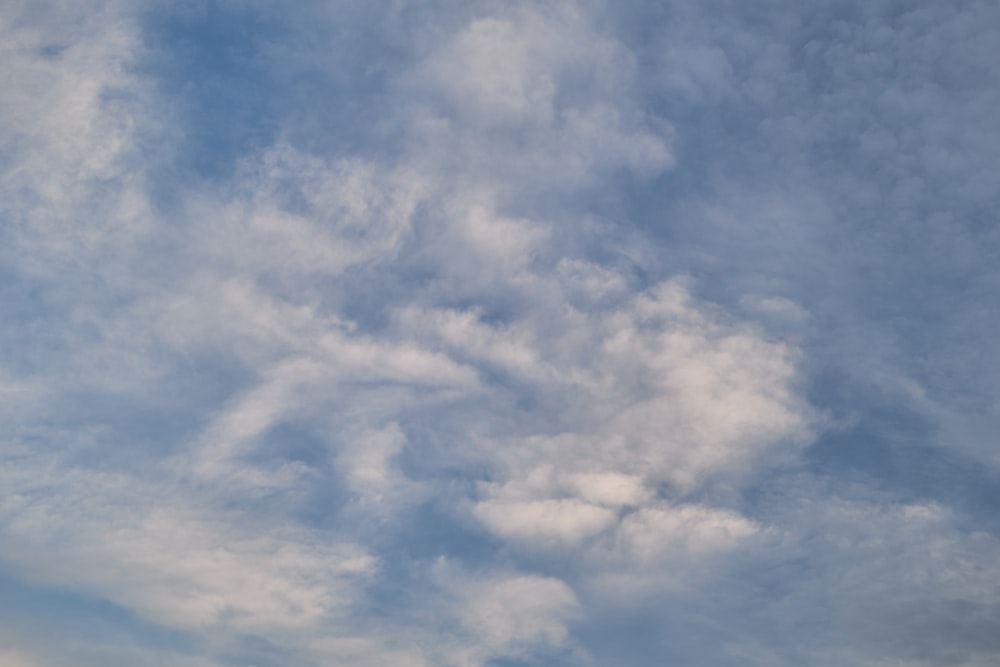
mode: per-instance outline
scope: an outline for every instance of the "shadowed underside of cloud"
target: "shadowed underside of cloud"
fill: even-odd
[[[10,2],[0,9],[0,343],[0,620],[3,665],[455,665],[993,665],[1000,655],[997,405],[995,184],[988,178],[1000,140],[1000,80],[989,59],[1000,32],[1000,11],[985,1],[911,10],[894,3],[784,3],[420,2],[373,9],[356,2],[94,2]]]

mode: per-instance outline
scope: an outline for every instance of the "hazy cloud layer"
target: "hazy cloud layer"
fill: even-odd
[[[1000,78],[992,64],[1000,36],[1000,10],[987,1],[914,8],[893,3],[551,2],[296,3],[242,2],[7,2],[0,10],[0,343],[0,646],[0,663],[17,667],[77,665],[370,665],[496,667],[539,665],[988,666],[1000,658],[1000,477],[997,345],[1000,238],[993,223]]]

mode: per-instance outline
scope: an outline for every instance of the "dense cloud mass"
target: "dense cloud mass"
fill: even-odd
[[[356,2],[13,0],[0,4],[0,554],[0,665],[15,667],[109,666],[498,667],[544,666],[985,667],[1000,662],[1000,344],[1000,239],[995,161],[1000,153],[1000,6],[990,2],[615,2],[597,0]]]

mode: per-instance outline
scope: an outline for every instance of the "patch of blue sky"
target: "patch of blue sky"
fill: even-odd
[[[176,154],[181,174],[192,170],[192,178],[222,178],[231,175],[236,163],[247,155],[272,143],[281,129],[283,94],[280,75],[266,56],[267,46],[290,40],[291,34],[275,13],[265,17],[251,8],[224,3],[209,2],[177,7],[160,7],[146,15],[142,36],[148,54],[138,70],[153,77],[164,99],[172,106],[180,121]]]

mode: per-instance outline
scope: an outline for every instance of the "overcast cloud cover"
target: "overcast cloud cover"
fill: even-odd
[[[1000,4],[984,1],[526,1],[2,0],[0,11],[0,664],[4,667],[334,667],[734,666],[985,667],[1000,664],[1000,230],[995,221],[1000,189]]]

